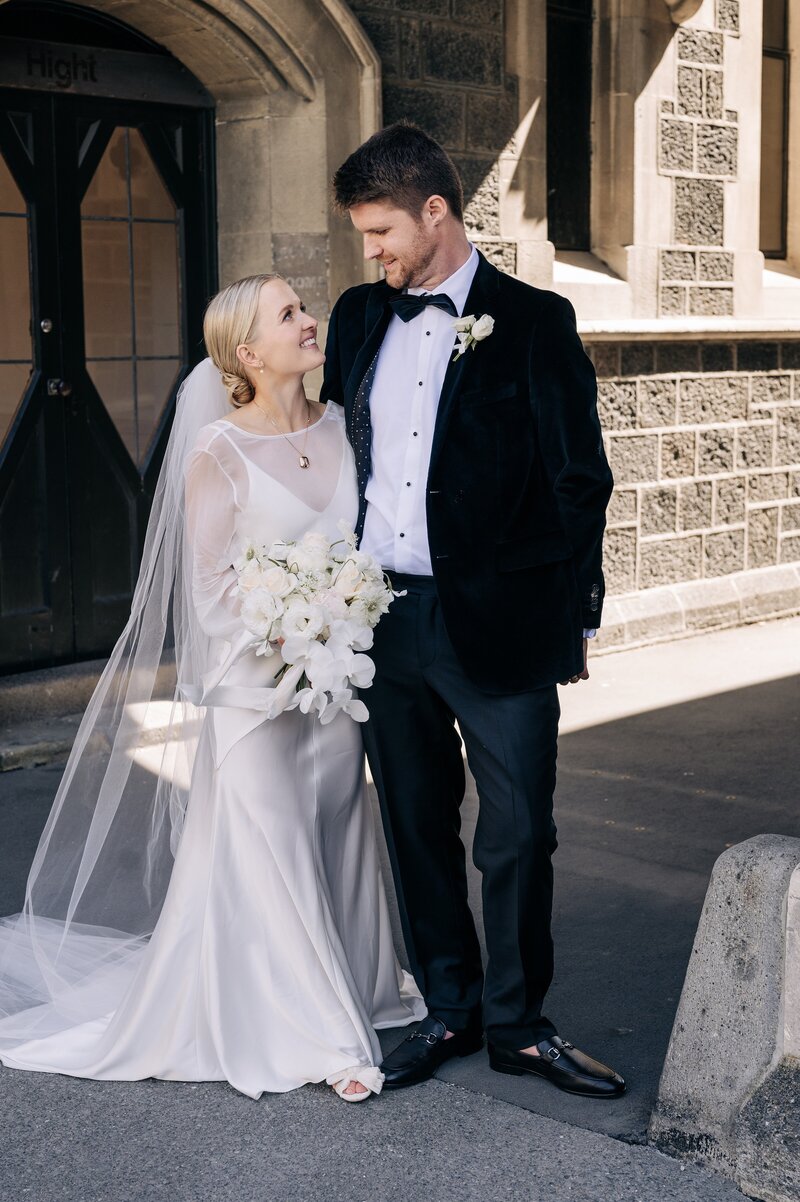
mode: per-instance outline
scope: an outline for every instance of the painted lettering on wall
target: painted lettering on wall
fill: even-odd
[[[58,87],[68,89],[76,82],[89,83],[97,83],[95,54],[79,54],[75,51],[62,55],[47,49],[36,49],[28,48],[27,53],[27,72],[29,77],[53,81]]]

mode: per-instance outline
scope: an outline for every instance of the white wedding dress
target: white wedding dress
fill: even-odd
[[[403,1025],[426,1015],[416,984],[396,961],[366,787],[359,726],[343,713],[326,726],[296,710],[269,721],[253,704],[272,683],[277,661],[256,657],[238,618],[234,561],[245,540],[296,539],[309,529],[337,539],[339,519],[355,520],[357,501],[354,463],[339,411],[330,404],[306,436],[295,436],[296,454],[281,436],[252,435],[224,418],[202,428],[186,475],[186,531],[193,551],[192,595],[198,621],[211,641],[210,669],[203,675],[201,728],[188,794],[186,816],[163,906],[152,935],[115,967],[89,978],[71,1001],[72,1025],[42,1019],[43,1036],[4,1047],[0,1021],[0,1059],[7,1067],[100,1079],[224,1080],[253,1098],[379,1064],[381,1056],[375,1028]],[[94,989],[115,1003],[100,1015]],[[306,450],[311,467],[299,469],[300,450]]]

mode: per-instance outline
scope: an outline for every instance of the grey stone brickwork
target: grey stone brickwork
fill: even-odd
[[[659,120],[658,172],[673,179],[672,246],[661,250],[659,268],[659,313],[664,316],[727,316],[734,313],[734,254],[723,250],[725,182],[736,178],[738,169],[738,115],[724,106],[725,43],[728,36],[738,36],[738,4],[733,0],[718,0],[715,30],[679,29],[676,33],[675,100],[663,100]]]
[[[516,242],[501,239],[498,157],[513,136],[517,123],[517,80],[505,72],[503,0],[351,0],[350,5],[374,44],[382,61],[384,123],[405,119],[418,123],[445,146],[459,168],[464,183],[467,231],[486,256],[501,269],[513,273],[517,266]]]
[[[606,548],[606,572],[609,595],[714,578],[800,560],[800,342],[673,342],[588,344],[598,375],[599,408],[608,454],[615,477],[615,493],[610,507]]]

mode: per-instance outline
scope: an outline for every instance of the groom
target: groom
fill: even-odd
[[[553,810],[559,710],[557,684],[587,679],[586,642],[599,624],[603,598],[602,539],[612,478],[602,447],[594,372],[577,336],[572,306],[555,293],[535,289],[497,270],[466,240],[461,182],[448,154],[421,129],[402,122],[377,133],[351,155],[334,176],[334,202],[363,236],[365,257],[382,265],[386,280],[346,290],[331,315],[323,397],[343,404],[359,477],[359,545],[379,560],[403,595],[376,629],[366,745],[380,800],[411,966],[430,1015],[384,1062],[385,1088],[409,1085],[428,1079],[446,1059],[476,1052],[486,1030],[492,1069],[516,1075],[534,1073],[573,1093],[612,1098],[625,1091],[622,1077],[561,1039],[541,1008],[552,977],[552,854],[557,846]],[[465,789],[462,738],[481,801],[472,854],[480,871],[488,962],[485,975],[469,905],[459,809]]]

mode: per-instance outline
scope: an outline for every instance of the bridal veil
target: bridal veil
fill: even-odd
[[[22,913],[0,920],[0,1049],[7,1049],[112,1011],[132,972],[135,954],[152,933],[163,903],[180,834],[202,712],[184,698],[200,696],[210,637],[199,625],[191,601],[191,550],[185,532],[185,470],[200,429],[231,411],[217,368],[207,358],[190,374],[179,390],[174,423],[157,485],[129,619],[100,678],[79,729],[30,870]]]

